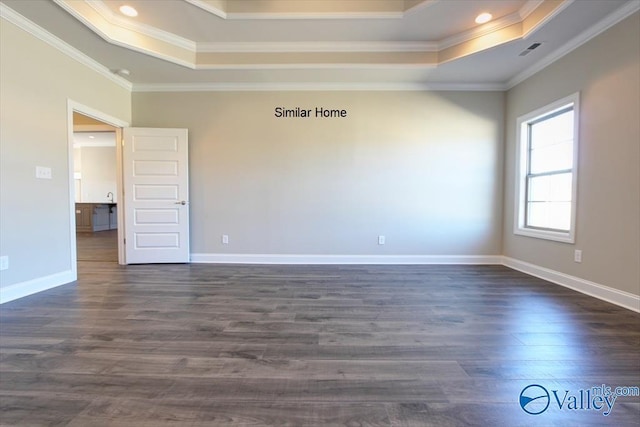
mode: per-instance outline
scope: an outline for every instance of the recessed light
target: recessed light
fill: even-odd
[[[92,135],[89,135],[88,137],[89,139],[93,139],[96,137]]]
[[[119,9],[121,13],[129,17],[136,17],[138,14],[137,10],[131,6],[127,5],[122,5]]]
[[[477,24],[483,24],[488,22],[492,19],[492,15],[489,13],[485,13],[487,12],[479,14],[476,18],[475,21]]]

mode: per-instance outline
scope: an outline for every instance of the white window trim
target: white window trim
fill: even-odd
[[[516,133],[517,146],[516,144],[515,203],[514,234],[568,243],[575,243],[577,199],[579,128],[580,117],[579,106],[579,93],[575,93],[517,118]],[[530,228],[525,226],[527,159],[528,152],[527,147],[528,141],[527,124],[554,111],[573,103],[574,113],[574,128],[572,193],[570,227],[569,232],[563,232]]]

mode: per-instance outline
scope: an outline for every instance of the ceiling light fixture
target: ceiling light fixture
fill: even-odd
[[[126,77],[130,75],[131,74],[129,70],[124,68],[119,68],[121,69],[113,69],[110,71],[114,74],[122,77]]]
[[[124,5],[119,8],[120,12],[126,16],[131,17],[136,17],[138,14],[137,10],[131,6],[127,5]]]
[[[479,14],[476,18],[475,21],[477,24],[483,24],[488,22],[492,19],[492,15],[489,13],[485,13],[487,12]]]

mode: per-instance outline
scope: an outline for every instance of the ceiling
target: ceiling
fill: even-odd
[[[425,88],[441,89],[502,90],[513,85],[599,32],[640,8],[639,0],[125,0],[2,0],[2,16],[66,49],[71,47],[77,59],[88,61],[111,78],[134,91],[157,90],[251,90],[393,88],[402,89]],[[480,12],[490,12],[494,19],[480,26],[473,21]],[[126,3],[138,11],[138,17],[125,17],[118,9]],[[541,43],[535,50],[526,51],[533,43]]]
[[[104,131],[98,132],[74,132],[73,137],[73,144],[74,148],[87,147],[115,147],[116,143],[116,135],[115,131],[108,132]]]

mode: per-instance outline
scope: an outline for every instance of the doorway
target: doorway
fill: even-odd
[[[125,122],[73,101],[68,100],[69,182],[71,217],[72,268],[77,272],[78,261],[97,261],[125,264],[123,237],[122,203],[121,152],[120,142],[122,135],[122,128],[129,125]]]
[[[77,208],[74,157],[74,130],[81,130],[73,124],[89,118],[93,122],[86,126],[107,126],[107,130],[115,130],[116,140],[115,147],[116,191],[113,195],[116,222],[118,265],[142,263],[185,263],[190,261],[189,237],[188,144],[188,130],[180,128],[130,128],[127,123],[70,100],[68,104],[69,175],[71,251],[73,274],[77,276],[78,247],[75,224],[83,221],[82,210]],[[129,189],[125,195],[125,183]],[[95,209],[89,213],[94,216]]]
[[[116,127],[77,112],[73,112],[73,153],[76,231],[77,261],[118,262],[117,216],[118,202],[117,182]]]

